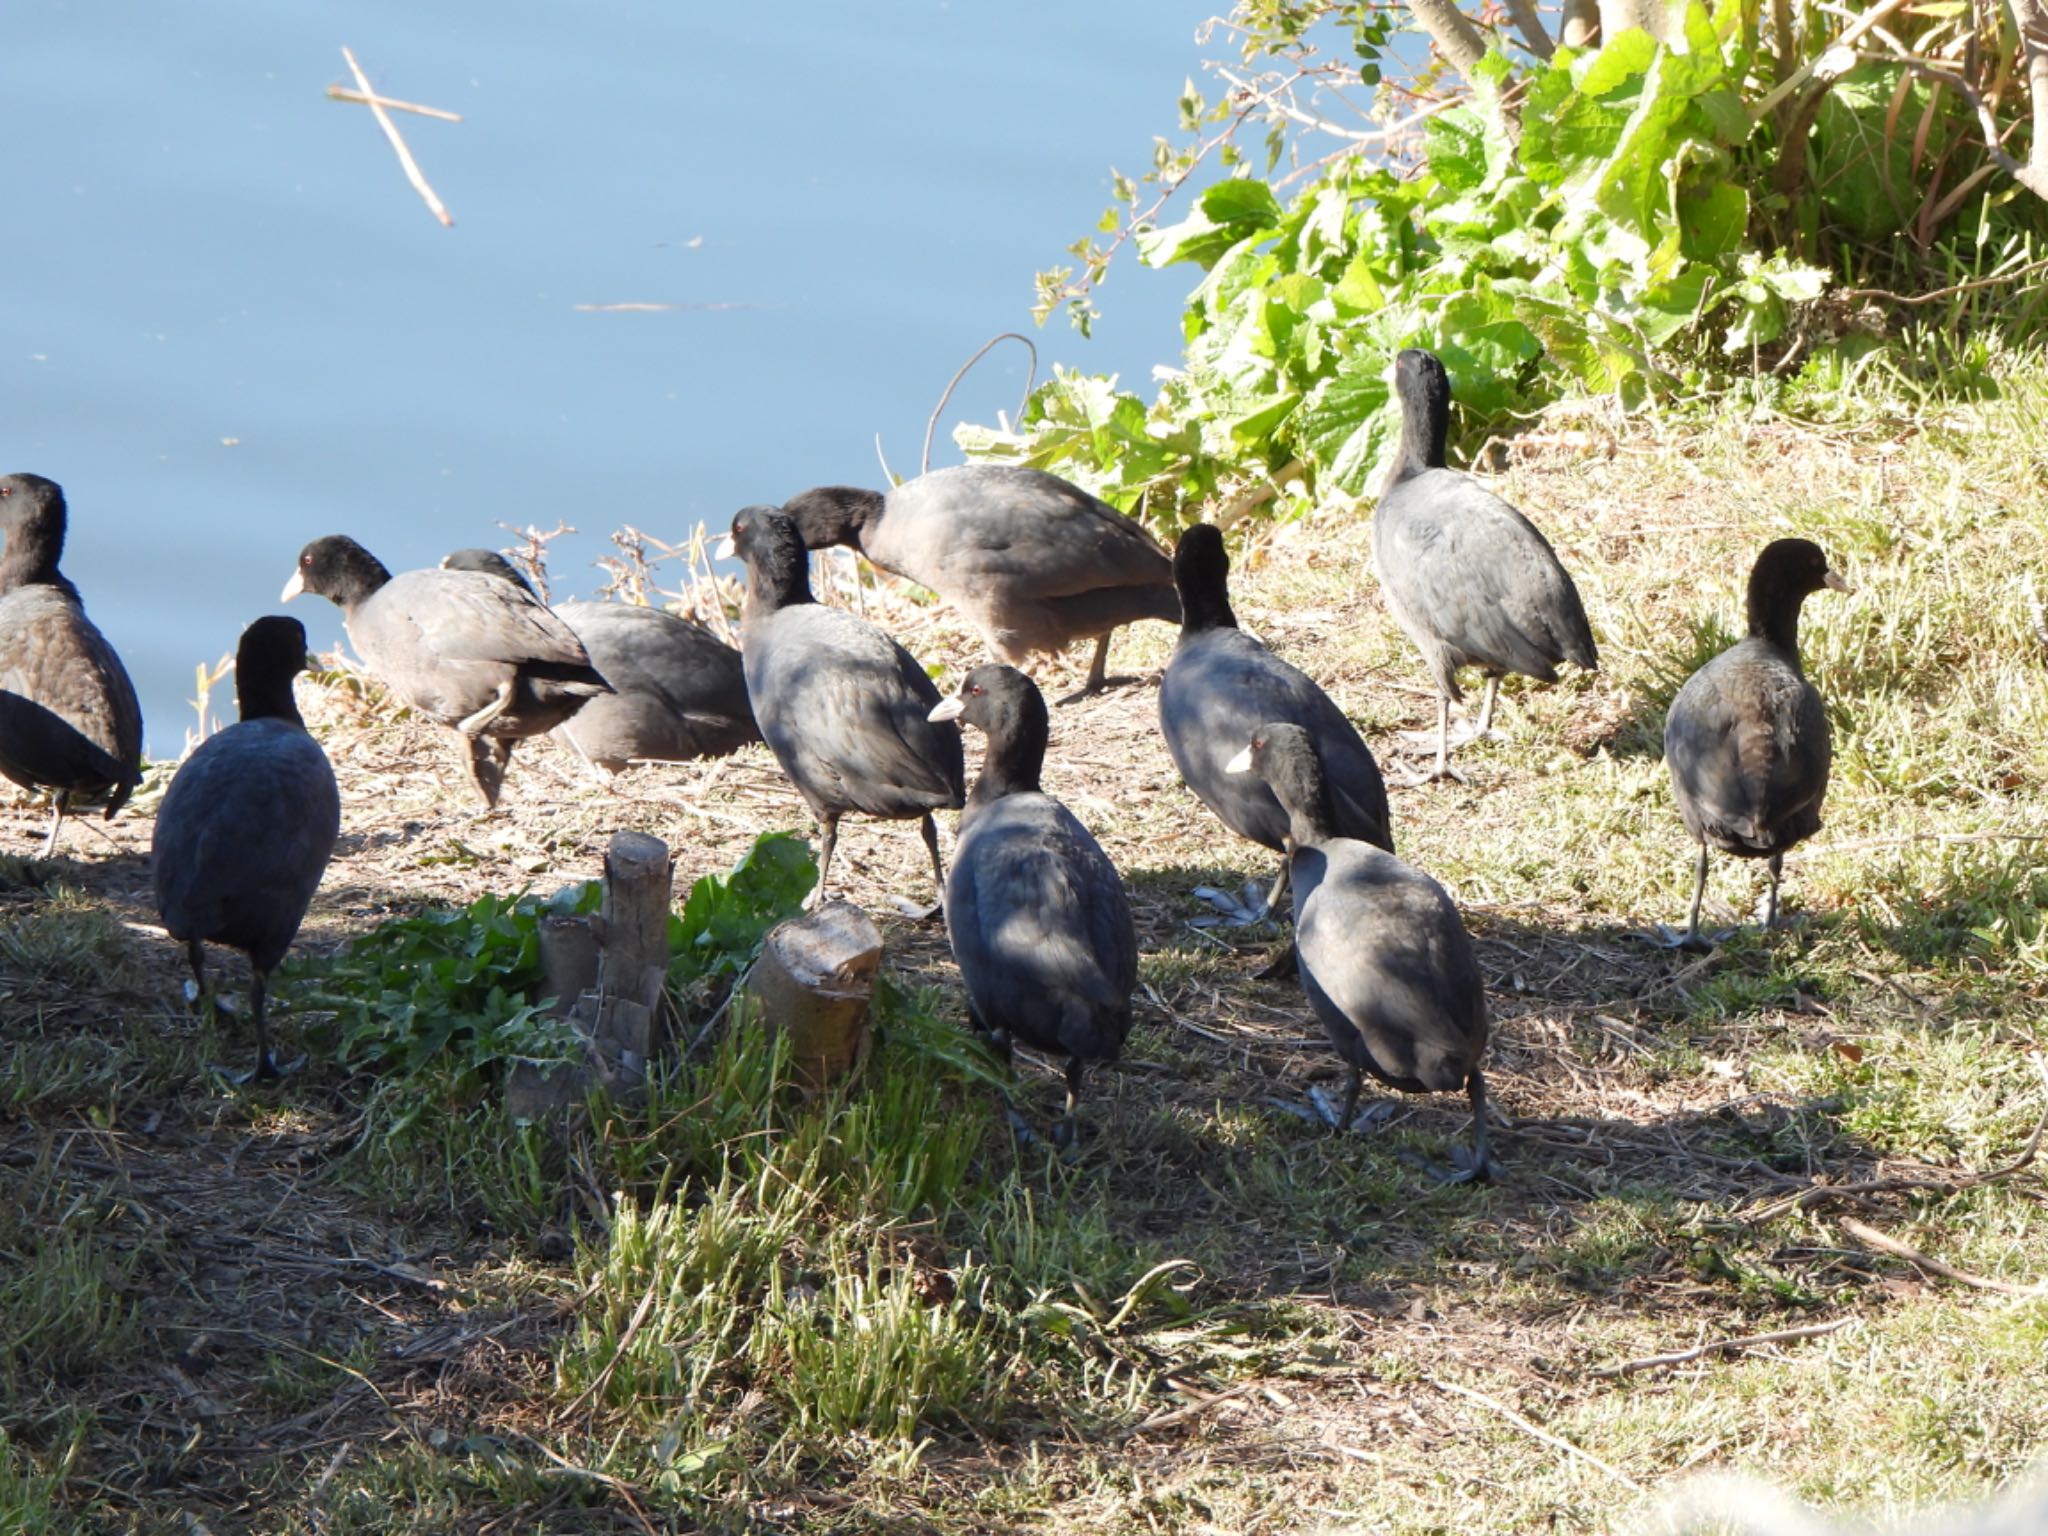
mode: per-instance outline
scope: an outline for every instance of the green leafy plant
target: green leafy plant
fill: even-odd
[[[313,1043],[343,1067],[404,1076],[430,1069],[454,1072],[458,1092],[514,1060],[546,1064],[568,1059],[577,1047],[573,1030],[548,1012],[553,999],[536,995],[542,981],[537,928],[545,915],[596,912],[602,901],[602,883],[592,880],[542,897],[487,895],[462,908],[436,909],[380,925],[334,957],[296,956],[283,970],[300,983],[300,1002],[332,1015],[308,1032]],[[761,836],[728,876],[703,876],[693,886],[680,914],[670,914],[671,980],[677,984],[743,970],[769,927],[799,910],[817,875],[806,844],[786,833]]]
[[[1910,258],[1968,208],[1978,213],[1977,241],[2041,226],[2041,205],[1985,189],[1980,172],[1933,204],[1913,178],[1952,175],[1975,122],[1951,53],[1975,36],[1941,5],[1849,25],[1885,44],[1868,59],[1831,37],[1843,28],[1810,8],[1725,0],[1647,9],[1665,33],[1616,28],[1600,46],[1553,46],[1534,10],[1488,35],[1450,6],[1414,9],[1439,47],[1422,62],[1398,39],[1389,9],[1296,0],[1242,0],[1230,17],[1254,76],[1217,68],[1232,91],[1211,105],[1190,83],[1179,104],[1184,132],[1211,137],[1161,152],[1145,179],[1162,191],[1141,210],[1137,182],[1121,176],[1102,234],[1073,248],[1083,265],[1039,275],[1039,317],[1062,305],[1086,330],[1095,287],[1124,243],[1155,268],[1189,263],[1205,273],[1186,303],[1184,358],[1149,404],[1110,381],[1057,370],[1007,431],[964,426],[955,435],[969,455],[1056,470],[1165,528],[1260,509],[1283,518],[1375,486],[1399,426],[1384,375],[1396,351],[1422,345],[1444,356],[1468,430],[1481,431],[1567,396],[1613,394],[1625,404],[1681,395],[1766,364],[1789,365],[1812,345],[1816,302],[1843,275],[1948,274],[1952,264]],[[1203,189],[1177,223],[1154,222],[1163,205],[1211,153],[1229,177]],[[1336,124],[1329,96],[1364,89],[1367,130]],[[1264,180],[1237,138],[1255,120],[1268,123]],[[2025,274],[2031,238],[2010,247],[1992,283]],[[1304,143],[1339,142],[1340,149],[1303,166]],[[1352,62],[1326,52],[1333,35],[1350,40]],[[2004,150],[1979,144],[1975,153],[2010,167]]]

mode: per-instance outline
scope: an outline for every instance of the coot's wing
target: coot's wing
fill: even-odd
[[[663,610],[625,603],[573,602],[560,605],[554,611],[580,639],[592,664],[617,689],[649,694],[677,716],[712,714],[731,719],[751,719],[740,653],[701,626]]]
[[[882,632],[851,615],[810,603],[781,609],[749,627],[744,655],[750,694],[762,734],[797,785],[815,803],[893,818],[962,802],[964,785],[963,752],[959,730],[926,718],[939,701],[938,690],[909,654]]]
[[[1171,557],[1138,522],[1056,476],[1021,467],[967,465],[936,471],[903,483],[888,494],[881,523],[863,542],[877,561],[943,593],[1000,586],[1016,599],[1055,599],[1116,587],[1172,584]]]
[[[982,1016],[1043,1042],[1063,1017],[1061,999],[1075,999],[1095,1011],[1126,1010],[1136,979],[1136,940],[1120,878],[1099,846],[1063,806],[1041,794],[1010,795],[975,811],[956,851],[949,896],[958,887],[965,899],[946,913],[958,960]],[[1061,1042],[1068,1049],[1081,1049],[1081,1042]]]
[[[589,667],[588,657],[573,631],[530,593],[511,583],[475,572],[425,569],[399,574],[367,600],[358,613],[382,635],[393,633],[400,624],[410,629],[428,656],[443,661],[479,661],[520,665],[538,663],[575,668]]]
[[[1590,666],[1597,658],[1578,590],[1539,530],[1519,511],[1462,475],[1448,470],[1430,470],[1401,481],[1387,491],[1375,513],[1375,550],[1381,578],[1406,628],[1422,627],[1474,664],[1552,681],[1557,661],[1571,659]]]
[[[76,599],[59,587],[37,584],[19,588],[0,599],[0,770],[21,783],[80,789],[114,788],[109,809],[118,808],[138,781],[142,728],[140,708],[130,678],[117,653],[85,615]]]

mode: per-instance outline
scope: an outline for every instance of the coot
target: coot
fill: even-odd
[[[1182,631],[1159,687],[1159,720],[1170,753],[1186,784],[1232,831],[1275,852],[1283,852],[1290,819],[1272,790],[1257,777],[1225,771],[1256,727],[1275,720],[1290,721],[1311,733],[1324,763],[1337,833],[1392,851],[1389,804],[1379,766],[1355,727],[1317,683],[1238,628],[1228,595],[1228,557],[1221,531],[1200,523],[1182,533],[1172,562],[1183,615]],[[1276,900],[1288,877],[1285,860],[1266,903]]]
[[[74,799],[105,798],[108,819],[123,806],[140,780],[142,718],[133,686],[118,655],[86,615],[75,586],[58,570],[67,528],[66,501],[60,486],[34,473],[0,476],[0,738],[0,773],[24,788],[53,791],[53,810],[41,856],[52,856],[66,811]]]
[[[466,766],[485,807],[494,806],[515,741],[560,725],[588,699],[612,691],[568,626],[523,587],[474,572],[422,569],[393,575],[353,538],[336,535],[315,540],[302,550],[295,572],[282,591],[284,601],[306,591],[327,597],[343,610],[348,636],[368,668],[398,699],[458,733],[466,752]]]
[[[618,773],[633,761],[682,761],[726,755],[760,738],[749,704],[740,653],[704,628],[662,609],[627,603],[576,601],[556,605],[552,611],[569,626],[614,692],[588,700],[553,732],[587,761],[608,773]],[[441,562],[443,569],[477,571],[528,586],[523,576],[499,554],[482,548],[454,551]]]
[[[1473,1110],[1473,1140],[1461,1174],[1437,1174],[1451,1182],[1490,1178],[1495,1168],[1488,1152],[1485,1085],[1479,1063],[1489,1035],[1484,987],[1466,930],[1452,901],[1435,881],[1388,853],[1337,832],[1331,799],[1313,738],[1297,725],[1276,721],[1257,729],[1230,769],[1263,777],[1287,809],[1296,910],[1295,938],[1302,983],[1333,1044],[1351,1068],[1345,1098],[1334,1122],[1339,1131],[1351,1126],[1363,1074],[1407,1093],[1467,1091]]]
[[[1038,687],[1011,666],[985,665],[967,675],[958,693],[929,711],[932,721],[957,719],[986,733],[986,755],[960,821],[959,837],[946,884],[947,933],[968,994],[969,1019],[1007,1055],[1013,1040],[1067,1058],[1065,1110],[1054,1140],[1067,1141],[1087,1061],[1115,1061],[1132,1023],[1131,996],[1137,980],[1137,943],[1129,905],[1119,873],[1095,839],[1061,802],[1041,791],[1040,777],[1048,739],[1047,709]]]
[[[305,631],[295,618],[258,618],[242,635],[237,649],[236,686],[241,721],[209,737],[179,767],[155,819],[152,856],[157,909],[172,938],[184,943],[200,996],[207,992],[204,946],[208,942],[242,950],[252,966],[251,1007],[256,1037],[255,1079],[281,1075],[270,1049],[265,1007],[267,980],[295,935],[328,863],[339,830],[340,806],[334,775],[322,749],[307,732],[295,703],[291,681],[306,663]]]
[[[1815,543],[1794,537],[1769,543],[1755,562],[1747,588],[1748,636],[1701,667],[1681,688],[1668,712],[1663,746],[1681,816],[1700,847],[1688,932],[1676,943],[1694,949],[1706,947],[1698,929],[1711,845],[1736,856],[1767,859],[1770,884],[1765,928],[1775,925],[1783,852],[1817,831],[1831,764],[1830,730],[1820,695],[1803,674],[1796,639],[1804,597],[1823,588],[1851,591]]]
[[[1509,671],[1551,683],[1562,660],[1590,670],[1597,668],[1597,651],[1577,588],[1543,536],[1520,511],[1445,464],[1451,386],[1441,361],[1426,351],[1407,349],[1398,354],[1392,373],[1402,412],[1402,433],[1395,462],[1373,516],[1375,562],[1390,610],[1422,654],[1439,693],[1436,778],[1455,777],[1449,766],[1449,704],[1462,698],[1455,674],[1462,666],[1480,667],[1488,682],[1476,736],[1489,732],[1501,677]]]
[[[813,488],[793,497],[784,507],[811,549],[837,544],[857,548],[876,565],[926,586],[960,610],[1002,660],[1020,665],[1030,652],[1058,652],[1080,638],[1097,641],[1085,685],[1069,701],[1104,689],[1109,638],[1115,628],[1144,618],[1173,622],[1180,618],[1167,553],[1137,522],[1062,478],[1022,466],[964,465],[927,472],[885,493],[842,486]]]
[[[852,811],[886,819],[918,819],[941,894],[945,883],[933,810],[963,805],[964,759],[959,731],[927,719],[941,695],[917,661],[886,633],[852,614],[817,604],[810,590],[808,554],[794,522],[772,506],[743,508],[732,523],[731,548],[746,564],[750,581],[741,630],[743,667],[755,718],[769,747],[820,823],[822,840],[816,901],[822,901],[841,816]]]

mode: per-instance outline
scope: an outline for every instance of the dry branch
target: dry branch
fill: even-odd
[[[392,120],[384,109],[383,98],[377,96],[351,50],[345,45],[342,52],[367,105],[391,144],[408,179],[427,205],[428,209],[444,227],[452,227],[454,220],[425,178]]]
[[[463,121],[461,114],[380,95],[367,95],[360,91],[337,85],[328,85],[326,94],[329,99],[353,104],[374,105],[450,122],[459,123]]]
[[[1595,1369],[1587,1373],[1592,1378],[1618,1378],[1648,1370],[1665,1368],[1688,1363],[1713,1355],[1733,1353],[1752,1348],[1822,1336],[1835,1332],[1858,1320],[1851,1314],[1829,1322],[1753,1335],[1712,1340],[1685,1350],[1631,1360]]]
[[[1950,1265],[1851,1218],[1843,1217],[1838,1220],[1843,1230],[1865,1246],[1903,1260],[1969,1287],[2008,1295],[2029,1297],[2048,1294],[2048,1288],[2041,1285],[2020,1285],[1974,1274]]]
[[[1633,1491],[1642,1492],[1642,1486],[1628,1475],[1567,1439],[1548,1432],[1502,1402],[1482,1392],[1453,1383],[1434,1378],[1425,1378],[1438,1390],[1463,1396],[1490,1409],[1533,1438],[1584,1462]]]

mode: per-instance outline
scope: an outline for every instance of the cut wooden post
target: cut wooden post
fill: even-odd
[[[850,902],[837,899],[806,916],[781,923],[765,938],[760,956],[742,984],[746,1005],[739,1016],[757,1022],[771,1037],[785,1030],[790,1038],[790,1058],[797,1081],[810,1093],[821,1091],[851,1075],[865,1055],[870,1001],[883,950],[881,935],[864,911]]]
[[[602,912],[594,916],[542,919],[539,939],[546,994],[557,998],[555,1013],[571,1022],[585,1042],[584,1058],[544,1070],[521,1062],[506,1075],[506,1107],[515,1120],[536,1120],[579,1102],[598,1083],[615,1098],[630,1102],[643,1091],[648,1062],[671,1033],[665,989],[673,862],[666,844],[645,834],[623,830],[613,836],[606,854]]]

